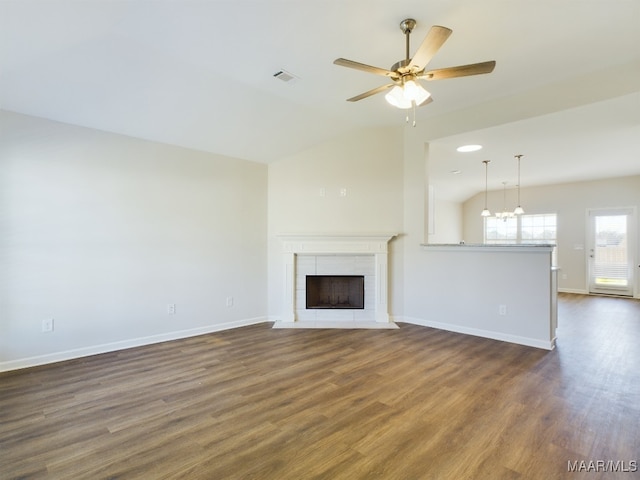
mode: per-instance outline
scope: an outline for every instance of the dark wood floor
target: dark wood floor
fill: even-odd
[[[265,324],[112,353],[0,375],[0,478],[117,479],[471,479],[638,478],[640,473],[568,472],[569,462],[611,461],[628,470],[640,459],[640,301],[561,294],[558,346],[553,352],[405,324],[398,330],[274,330]]]

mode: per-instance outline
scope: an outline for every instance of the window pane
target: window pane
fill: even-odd
[[[485,219],[485,243],[495,244],[506,243],[517,243],[517,218],[510,218],[505,220],[492,217]]]
[[[626,286],[628,283],[628,277],[627,238],[627,220],[626,215],[598,216],[595,219],[595,231],[596,246],[594,254],[593,273],[595,279],[595,283],[600,286]]]
[[[556,235],[556,214],[546,214],[544,215],[526,215],[521,218],[521,239],[526,242],[545,243],[555,243]]]
[[[484,239],[486,244],[514,244],[518,243],[541,244],[553,244],[557,243],[557,214],[541,214],[539,215],[524,215],[504,220],[493,217],[485,218],[484,229]],[[553,255],[553,265],[557,265],[556,256],[556,249],[554,248]]]

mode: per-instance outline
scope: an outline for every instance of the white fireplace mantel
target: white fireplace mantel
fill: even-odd
[[[282,317],[282,322],[296,322],[296,256],[301,255],[370,255],[374,257],[375,267],[375,307],[373,315],[376,322],[391,322],[388,310],[388,242],[399,234],[395,233],[346,234],[340,233],[312,233],[308,234],[282,234],[277,236],[282,240],[282,246],[284,269],[284,299]]]

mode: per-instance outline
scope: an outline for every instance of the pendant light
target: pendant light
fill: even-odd
[[[488,210],[487,205],[487,200],[488,178],[488,164],[492,161],[490,160],[483,160],[483,162],[485,166],[485,185],[484,208],[480,215],[483,217],[487,217],[491,216],[491,212]]]
[[[520,154],[514,156],[517,158],[518,164],[518,174],[517,195],[517,206],[514,211],[513,213],[516,215],[520,215],[525,213],[523,208],[521,207],[520,196],[520,181],[521,183],[520,174],[520,163],[521,157],[524,155]]]
[[[501,212],[496,212],[495,217],[502,219],[505,223],[509,217],[510,218],[514,217],[514,212],[508,211],[506,207],[506,186],[507,182],[503,180],[502,185],[503,183],[503,211]]]

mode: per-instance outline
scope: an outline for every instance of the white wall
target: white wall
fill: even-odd
[[[606,207],[636,207],[636,211],[640,211],[640,175],[630,177],[606,179],[597,181],[579,182],[528,188],[523,188],[521,192],[522,205],[527,214],[558,213],[558,263],[561,270],[559,277],[559,286],[561,290],[587,293],[587,251],[576,249],[576,245],[587,245],[587,210]],[[484,193],[469,199],[464,205],[464,237],[469,242],[483,243],[483,223],[479,213],[483,209]],[[488,203],[490,209],[502,208],[502,191],[489,192]],[[636,235],[634,250],[636,263],[640,262],[640,235]],[[640,269],[636,269],[636,296],[640,291]]]
[[[433,208],[429,210],[429,214],[434,216],[433,223],[434,228],[433,233],[429,233],[428,238],[428,243],[459,243],[465,239],[463,233],[463,207],[462,203],[445,200],[438,197],[436,191]]]
[[[0,114],[0,370],[14,368],[210,331],[230,326],[265,320],[267,166],[5,112]],[[41,332],[42,320],[54,317],[54,332]],[[176,304],[176,315],[167,315],[168,303]],[[234,298],[233,307],[226,307],[226,297]]]
[[[401,233],[403,226],[403,153],[402,130],[398,128],[374,128],[354,131],[269,165],[268,195],[269,200],[269,316],[273,319],[281,318],[283,289],[284,284],[281,255],[281,240],[277,239],[277,234],[294,233],[369,233],[386,232]],[[394,239],[390,244],[390,307],[392,313],[402,308],[401,287],[402,257]],[[346,189],[346,196],[340,196],[341,189]]]
[[[405,129],[403,138],[404,146],[404,234],[398,242],[403,251],[404,264],[403,277],[403,315],[413,315],[413,304],[417,297],[426,294],[421,288],[419,281],[423,268],[422,262],[424,258],[420,245],[427,242],[429,217],[427,165],[426,161],[429,151],[429,145],[425,143],[421,134],[417,129]]]

